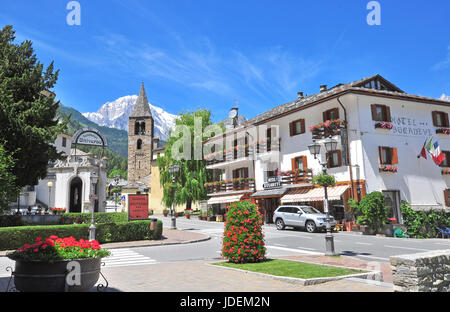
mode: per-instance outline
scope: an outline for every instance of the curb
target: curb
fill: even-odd
[[[213,263],[221,263],[224,261],[215,261],[217,262],[206,263],[206,265],[242,272],[242,273],[253,274],[265,277],[276,280],[279,280],[303,286],[308,286],[320,284],[338,280],[354,278],[365,280],[371,280],[375,281],[381,278],[382,274],[380,271],[371,271],[364,273],[353,274],[341,276],[330,277],[316,278],[306,279],[290,277],[277,276],[264,273],[254,272],[245,270],[214,265]]]
[[[108,250],[117,249],[127,248],[144,247],[163,246],[166,245],[178,245],[195,243],[200,242],[207,241],[211,239],[211,236],[207,236],[207,237],[199,239],[186,241],[177,242],[173,242],[165,243],[163,242],[146,245],[138,245],[140,244],[133,245],[133,243],[131,243],[125,246],[109,247],[107,248]]]

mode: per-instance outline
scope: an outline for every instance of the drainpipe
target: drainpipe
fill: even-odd
[[[340,105],[344,111],[344,120],[347,127],[346,146],[347,153],[348,159],[348,166],[350,174],[351,189],[352,197],[353,198],[355,197],[355,193],[354,186],[352,168],[351,159],[349,147],[348,130],[347,113],[345,108],[340,100],[340,97],[338,97],[337,100]],[[358,203],[359,201],[359,195],[358,197]]]

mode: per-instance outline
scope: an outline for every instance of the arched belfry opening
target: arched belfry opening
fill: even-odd
[[[141,139],[138,139],[137,144],[137,150],[141,150],[142,149],[142,145],[143,143]]]
[[[82,188],[83,184],[81,179],[79,177],[75,177],[70,183],[70,203],[69,212],[72,213],[81,213],[82,203]]]

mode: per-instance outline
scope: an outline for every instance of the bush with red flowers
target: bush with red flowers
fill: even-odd
[[[67,260],[93,258],[101,258],[109,256],[111,252],[102,249],[97,241],[91,241],[80,239],[78,242],[74,237],[61,238],[54,236],[50,236],[49,238],[43,239],[38,236],[33,244],[26,244],[12,253],[8,254],[8,257],[13,260],[38,261],[44,261],[49,262],[57,260]]]
[[[223,237],[222,257],[234,263],[252,263],[265,261],[265,257],[264,236],[262,230],[262,215],[258,210],[258,208],[254,202],[246,201],[236,202],[231,204],[226,215],[225,229]]]

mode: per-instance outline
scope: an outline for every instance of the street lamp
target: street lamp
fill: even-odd
[[[118,174],[116,175],[115,175],[114,179],[116,191],[117,191],[118,184],[120,179],[120,175]],[[117,194],[118,193],[114,192],[114,196],[115,208],[115,212],[117,212]]]
[[[174,200],[175,194],[175,187],[173,184],[172,186],[172,225],[171,229],[176,229],[176,225],[175,208]],[[169,167],[169,171],[172,175],[172,182],[174,185],[175,181],[175,175],[179,170],[180,169],[179,165],[174,165]]]
[[[48,208],[50,211],[51,196],[51,189],[53,186],[53,184],[50,180],[47,185],[49,189],[49,194],[48,199],[49,197],[48,204]]]
[[[334,238],[331,229],[330,218],[328,206],[328,201],[327,186],[324,186],[324,193],[325,197],[324,202],[324,210],[326,214],[326,229],[327,233],[325,237],[326,243],[326,256],[332,256],[336,255],[334,247]],[[325,146],[326,151],[329,153],[336,150],[338,142],[330,137],[323,142]],[[315,160],[317,157],[320,153],[321,145],[314,140],[312,144],[308,145],[310,152],[314,157]],[[323,174],[327,174],[327,168],[328,160],[327,158],[325,162],[318,161],[322,168]]]

